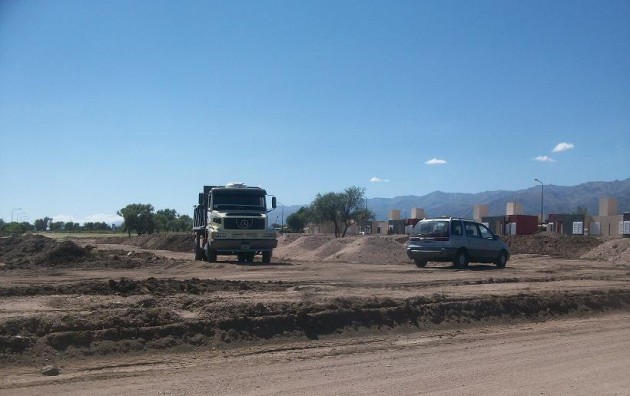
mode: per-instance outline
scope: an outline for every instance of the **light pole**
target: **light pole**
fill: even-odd
[[[541,228],[544,221],[543,212],[544,186],[543,182],[536,178],[533,180],[541,184],[541,195],[540,214],[540,222]]]
[[[12,214],[11,217],[11,222],[15,221],[14,220],[14,212],[20,210],[22,210],[22,208],[13,208],[11,214]]]

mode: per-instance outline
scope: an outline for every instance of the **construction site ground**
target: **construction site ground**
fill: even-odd
[[[602,239],[545,234],[506,237],[512,256],[505,270],[492,265],[473,263],[462,271],[447,263],[433,263],[418,269],[405,255],[406,236],[355,236],[339,239],[326,235],[282,235],[271,264],[237,262],[235,257],[221,256],[216,264],[193,260],[190,234],[163,234],[134,237],[34,235],[0,238],[0,394],[37,394],[43,392],[71,394],[304,394],[426,393],[447,394],[595,393],[622,394],[630,388],[627,372],[630,358],[630,239]],[[60,373],[41,375],[44,366],[54,366]]]

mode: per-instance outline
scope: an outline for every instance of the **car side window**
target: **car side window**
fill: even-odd
[[[466,232],[468,237],[479,237],[479,231],[476,224],[474,223],[466,222],[465,224]]]
[[[462,225],[460,221],[452,221],[451,224],[451,234],[454,235],[459,235],[459,236],[463,235]]]
[[[486,226],[482,224],[478,224],[478,225],[480,232],[480,236],[485,239],[492,239],[494,238],[493,234]]]

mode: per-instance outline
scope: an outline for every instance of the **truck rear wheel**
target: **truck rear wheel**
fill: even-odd
[[[271,262],[272,252],[270,251],[266,251],[262,253],[262,262],[266,264],[268,264]]]
[[[203,249],[199,246],[200,244],[200,237],[198,236],[197,235],[194,239],[194,254],[195,260],[199,261],[203,260]]]

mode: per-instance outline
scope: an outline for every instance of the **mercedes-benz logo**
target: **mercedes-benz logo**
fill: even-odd
[[[252,223],[247,219],[241,219],[238,224],[241,229],[248,229],[251,227]]]

